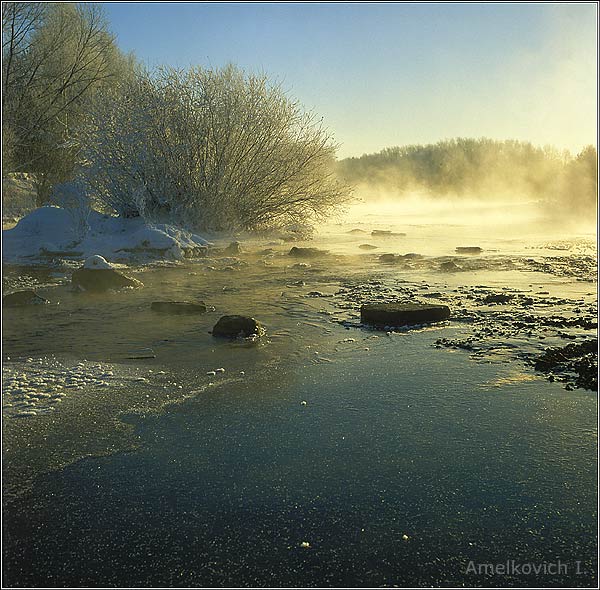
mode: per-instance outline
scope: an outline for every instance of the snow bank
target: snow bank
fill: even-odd
[[[140,218],[124,219],[107,215],[92,211],[88,219],[89,229],[84,238],[79,240],[79,230],[76,219],[67,209],[51,206],[45,206],[34,211],[20,220],[13,229],[3,230],[3,261],[9,263],[42,263],[50,257],[64,257],[85,259],[96,254],[112,262],[141,263],[156,260],[176,260],[199,255],[203,249],[210,244],[207,240],[191,232],[166,224],[149,224]]]

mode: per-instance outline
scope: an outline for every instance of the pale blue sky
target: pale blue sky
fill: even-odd
[[[577,151],[585,144],[596,143],[596,6],[592,3],[519,4],[297,3],[142,3],[104,3],[111,26],[123,51],[133,51],[146,64],[222,66],[230,61],[252,71],[263,71],[279,80],[292,95],[322,116],[341,146],[340,157],[378,151],[386,146],[430,142],[457,136],[523,139]]]

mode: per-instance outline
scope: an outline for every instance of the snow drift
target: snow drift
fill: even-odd
[[[3,230],[3,262],[8,263],[36,264],[47,261],[48,257],[62,257],[84,259],[97,254],[110,261],[126,263],[141,263],[156,260],[179,260],[204,254],[210,242],[189,231],[166,224],[150,224],[139,218],[127,219],[105,215],[92,210],[87,220],[88,229],[82,238],[78,220],[66,209],[53,206],[45,206],[34,211],[20,220],[13,229]]]

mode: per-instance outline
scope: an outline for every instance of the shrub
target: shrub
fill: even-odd
[[[167,218],[202,229],[223,230],[257,230],[320,218],[345,199],[349,191],[333,175],[336,147],[330,135],[312,113],[308,113],[263,75],[248,75],[233,65],[217,70],[196,67],[185,71],[164,68],[154,73],[143,73],[102,96],[95,104],[80,138],[86,163],[81,174],[91,192],[100,203],[124,216],[141,215],[149,219]]]

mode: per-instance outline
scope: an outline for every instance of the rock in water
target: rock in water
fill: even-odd
[[[99,255],[93,255],[85,260],[83,267],[85,269],[99,270],[104,269],[113,269],[112,265],[103,257]]]
[[[264,327],[255,319],[251,317],[235,315],[229,315],[227,316],[222,316],[212,330],[212,335],[216,337],[238,338],[239,337],[262,336],[265,332]]]
[[[72,275],[72,284],[82,290],[86,291],[101,292],[129,287],[135,288],[144,286],[141,282],[136,279],[128,277],[113,269],[97,269],[81,268],[74,271]]]
[[[32,290],[22,290],[24,291],[19,291],[8,294],[3,297],[3,307],[12,307],[29,305],[48,304],[49,301],[38,295]]]
[[[393,232],[390,230],[374,230],[371,232],[371,236],[376,237],[405,237],[407,233],[401,232]]]
[[[489,294],[485,296],[482,300],[483,303],[488,304],[505,304],[510,302],[515,296],[511,294],[498,293],[496,294]]]
[[[462,270],[462,268],[455,263],[455,262],[451,260],[449,261],[443,262],[440,266],[440,270],[444,272],[457,272]]]
[[[289,255],[295,257],[309,258],[322,256],[328,254],[328,251],[315,248],[311,247],[297,247],[293,246],[289,251]]]
[[[379,247],[374,245],[368,244],[362,244],[358,246],[360,249],[367,250],[371,250],[376,249]]]
[[[241,247],[240,242],[236,241],[230,243],[227,247],[223,249],[223,254],[230,255],[236,255],[241,253],[242,252],[242,248]]]
[[[206,313],[207,309],[204,302],[187,302],[165,301],[157,301],[151,303],[151,309],[156,312],[175,314],[199,314]]]
[[[383,254],[378,257],[379,261],[383,263],[393,263],[398,262],[398,258],[396,255],[392,254]]]
[[[435,322],[444,320],[450,318],[450,309],[444,305],[387,303],[377,303],[373,304],[365,304],[361,306],[361,323],[379,326],[399,326]]]
[[[481,247],[470,246],[468,247],[456,247],[456,251],[457,253],[468,254],[479,254],[483,251]]]

